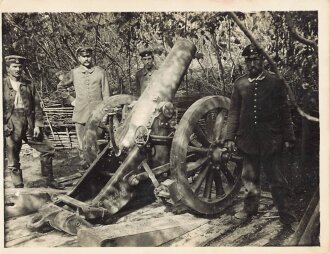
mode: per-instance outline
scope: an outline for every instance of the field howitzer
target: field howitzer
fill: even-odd
[[[242,170],[241,157],[235,153],[227,151],[224,145],[224,136],[230,99],[220,96],[209,96],[201,98],[174,99],[176,92],[196,52],[196,48],[192,42],[180,38],[174,46],[158,70],[153,73],[147,87],[138,100],[132,95],[117,95],[110,97],[95,109],[86,124],[86,130],[83,142],[85,158],[91,165],[76,185],[66,195],[60,196],[52,203],[41,208],[27,225],[32,230],[40,230],[50,226],[75,236],[79,229],[91,227],[95,224],[108,224],[110,218],[133,199],[136,194],[151,186],[156,197],[173,204],[183,206],[192,211],[201,214],[216,214],[228,206],[238,192],[241,186],[240,177]],[[97,139],[98,128],[103,127],[108,129],[109,142],[101,145]]]

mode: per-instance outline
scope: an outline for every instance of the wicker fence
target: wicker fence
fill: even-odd
[[[52,142],[55,148],[71,148],[78,147],[78,143],[74,124],[72,121],[73,107],[44,107],[43,109],[44,113],[45,125],[46,132],[49,138]]]

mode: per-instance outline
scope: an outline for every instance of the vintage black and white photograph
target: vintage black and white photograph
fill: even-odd
[[[179,11],[121,12],[2,12],[2,73],[3,127],[4,247],[8,249],[25,247],[171,247],[320,246],[320,167],[319,60],[319,12],[313,9],[297,11]]]

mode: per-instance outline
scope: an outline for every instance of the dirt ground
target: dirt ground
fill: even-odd
[[[257,216],[252,222],[238,226],[233,225],[231,219],[232,215],[242,208],[242,194],[235,198],[233,205],[223,213],[214,217],[208,219],[207,223],[181,236],[161,245],[163,246],[275,246],[283,246],[288,245],[293,233],[283,228],[278,220],[278,215],[275,207],[273,206],[271,196],[269,192],[268,185],[264,183],[262,186],[264,195],[261,200],[260,211]],[[32,246],[36,247],[75,246],[79,246],[76,238],[57,231],[53,231],[46,234],[29,234],[24,225],[34,214],[8,219],[5,224],[6,247],[23,247]],[[295,160],[287,161],[287,165],[290,170],[285,173],[290,178],[289,182],[294,191],[294,209],[299,219],[301,218],[312,196],[316,184],[312,180],[310,184],[302,184],[302,177],[296,177],[298,170],[297,157]],[[55,178],[72,175],[78,172],[80,160],[77,149],[62,149],[57,151],[54,160],[54,172]],[[151,204],[149,203],[143,207],[119,214],[116,223],[154,218],[174,216],[171,212],[166,210],[164,205],[156,203]],[[23,172],[24,181],[27,185],[41,178],[39,155],[36,151],[24,146],[21,155],[21,161]],[[9,172],[5,169],[5,189],[12,188]],[[67,186],[67,191],[71,188]]]
[[[71,175],[78,172],[80,159],[77,149],[60,149],[56,151],[55,156],[53,160],[53,167],[54,177],[57,178]],[[26,145],[23,145],[20,156],[24,182],[26,186],[27,185],[41,178],[40,162],[39,157],[40,153]],[[5,183],[5,188],[13,188],[11,181],[10,176],[8,171],[5,166],[5,177],[4,175]]]

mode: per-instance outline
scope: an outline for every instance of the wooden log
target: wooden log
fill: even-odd
[[[313,216],[314,212],[315,214],[315,209],[318,207],[319,203],[319,189],[317,189],[317,190],[314,194],[302,218],[294,235],[291,240],[289,245],[295,246],[300,244],[300,241],[303,235],[304,234],[309,222]]]
[[[134,221],[126,223],[122,223],[87,229],[83,229],[78,232],[77,238],[79,246],[90,247],[124,247],[130,247],[134,246],[139,247],[143,247],[158,246],[192,230],[195,228],[207,223],[208,220],[204,219],[200,219],[188,214],[183,215],[178,215],[169,217],[155,218],[139,221]]]

